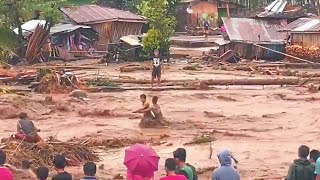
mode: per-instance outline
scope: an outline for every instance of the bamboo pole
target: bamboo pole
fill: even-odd
[[[271,49],[257,44],[252,44],[255,46],[265,49],[270,50],[270,51],[278,53],[286,56],[289,57],[296,59],[300,61],[306,62],[312,64],[313,64],[315,63],[301,58],[299,58],[294,56],[284,53]]]

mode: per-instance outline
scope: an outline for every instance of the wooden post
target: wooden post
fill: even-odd
[[[230,16],[229,4],[229,0],[226,5],[227,13],[227,17],[229,20]]]

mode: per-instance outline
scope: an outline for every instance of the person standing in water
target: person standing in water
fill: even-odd
[[[151,86],[153,89],[153,85],[154,79],[156,79],[157,77],[158,86],[160,86],[161,78],[161,61],[160,57],[159,50],[155,49],[157,50],[154,50],[154,56],[152,60],[153,60],[152,76],[151,81]]]

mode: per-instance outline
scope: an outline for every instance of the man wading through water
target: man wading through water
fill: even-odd
[[[151,88],[153,88],[153,83],[155,78],[156,79],[157,77],[158,86],[160,86],[161,78],[161,61],[160,57],[159,50],[155,49],[157,50],[154,50],[154,56],[152,60],[153,60],[152,76],[151,81]]]

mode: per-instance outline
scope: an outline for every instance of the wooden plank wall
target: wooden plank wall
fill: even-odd
[[[316,47],[320,47],[320,33],[291,33],[291,45],[301,45],[307,47],[315,46]]]

